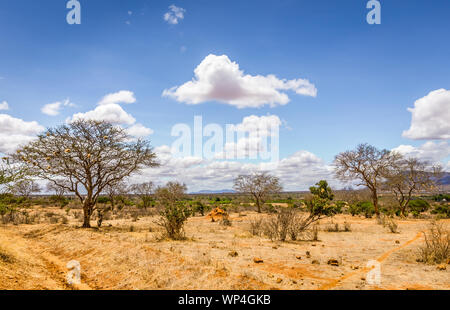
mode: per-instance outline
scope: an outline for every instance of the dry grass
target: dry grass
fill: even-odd
[[[399,220],[400,234],[393,235],[378,225],[375,219],[366,219],[342,215],[333,218],[333,222],[345,228],[345,223],[351,226],[351,233],[329,232],[325,229],[331,220],[326,221],[315,227],[316,233],[320,230],[320,241],[303,241],[273,242],[267,237],[249,232],[249,227],[270,216],[253,212],[229,215],[233,226],[224,226],[205,217],[193,217],[186,222],[185,230],[187,239],[182,241],[158,241],[157,237],[164,231],[155,223],[157,216],[143,216],[134,221],[132,217],[125,218],[113,214],[109,220],[104,220],[102,229],[80,229],[74,210],[67,214],[64,210],[48,208],[32,210],[38,212],[54,212],[53,218],[65,214],[69,222],[52,224],[47,221],[38,224],[0,226],[1,253],[13,258],[9,263],[0,258],[0,289],[72,289],[65,283],[66,263],[72,260],[80,261],[82,270],[82,282],[84,288],[101,289],[216,289],[220,290],[239,289],[317,289],[323,287],[331,289],[375,289],[360,279],[366,275],[364,268],[369,260],[378,259],[382,262],[382,285],[378,288],[399,289],[422,287],[437,289],[450,289],[449,270],[440,271],[433,267],[416,262],[416,249],[422,236],[417,234],[426,227],[427,222],[420,220]],[[339,261],[339,267],[326,265],[331,258]],[[256,256],[265,262],[259,264],[253,263]],[[450,223],[447,219],[441,222],[446,228]]]
[[[418,261],[433,264],[438,264],[450,261],[450,230],[445,228],[443,224],[436,222],[432,222],[429,227],[429,231],[425,233],[425,238],[424,245],[419,248],[419,256]]]

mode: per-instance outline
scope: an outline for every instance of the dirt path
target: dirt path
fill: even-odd
[[[344,281],[347,279],[357,275],[369,272],[372,268],[364,267],[356,271],[346,274],[339,278],[331,281],[328,283],[320,287],[319,290],[328,290],[333,289],[339,286]],[[400,250],[413,243],[419,239],[423,236],[423,232],[419,232],[414,238],[408,241],[402,245],[398,247],[392,249],[384,253],[379,257],[375,260],[381,263],[387,259],[391,254]]]
[[[6,229],[0,227],[0,289],[9,289],[26,290],[30,289],[57,290],[65,290],[69,289],[82,290],[90,290],[89,286],[83,283],[71,285],[67,283],[66,277],[69,270],[66,268],[66,264],[55,256],[48,253],[44,247],[34,240],[28,240],[10,230]]]

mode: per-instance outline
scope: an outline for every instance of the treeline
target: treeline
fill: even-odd
[[[83,228],[91,228],[91,216],[96,213],[97,223],[101,226],[103,215],[107,212],[128,203],[146,209],[159,205],[163,206],[161,225],[166,227],[173,238],[182,237],[182,225],[195,209],[204,215],[205,209],[212,204],[200,201],[190,202],[186,199],[186,185],[176,182],[170,182],[163,186],[156,187],[151,181],[128,186],[124,183],[127,178],[145,169],[159,166],[157,158],[148,140],[134,140],[122,129],[106,122],[81,120],[49,129],[16,152],[3,158],[0,170],[0,184],[10,195],[3,195],[0,200],[0,214],[4,214],[12,206],[29,201],[31,195],[42,191],[35,180],[47,180],[47,190],[55,194],[50,199],[63,207],[69,204],[68,194],[76,197],[83,210]],[[334,194],[326,181],[321,181],[310,189],[310,195],[297,206],[293,203],[288,206],[302,208],[313,217],[329,216],[341,212],[345,208],[352,214],[363,214],[368,217],[375,215],[379,217],[382,212],[392,215],[406,216],[410,212],[416,215],[429,210],[429,202],[413,198],[424,190],[438,194],[439,188],[437,181],[442,172],[440,167],[415,158],[407,158],[397,153],[386,150],[380,150],[367,144],[361,144],[355,149],[338,154],[334,159],[335,174],[338,179],[358,187],[364,187],[367,191],[341,191],[346,198],[337,201]],[[268,205],[270,211],[274,211],[267,202],[273,197],[280,194],[283,189],[279,178],[266,172],[249,175],[239,175],[234,181],[234,190],[238,193],[249,197],[259,213],[264,212]],[[396,207],[380,205],[380,192],[390,190],[396,202]],[[449,215],[448,204],[443,203],[433,212]],[[446,201],[449,196],[435,196],[436,201]],[[138,200],[126,198],[128,194],[133,194]],[[293,171],[301,176],[302,171]],[[21,201],[15,201],[17,195]]]

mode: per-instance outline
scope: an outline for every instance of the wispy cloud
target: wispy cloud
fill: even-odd
[[[4,101],[0,103],[0,110],[9,110],[9,106],[7,102],[5,101]]]
[[[51,116],[56,116],[60,114],[60,110],[64,107],[74,107],[75,105],[68,99],[67,99],[63,101],[60,101],[44,105],[41,109],[41,112],[44,114]]]
[[[178,22],[184,19],[184,14],[186,11],[186,10],[180,7],[174,6],[176,5],[173,5],[169,6],[169,12],[168,12],[164,14],[164,20],[170,24],[174,25],[180,23]]]

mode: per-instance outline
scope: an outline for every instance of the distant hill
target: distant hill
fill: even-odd
[[[445,172],[443,177],[438,181],[440,183],[438,184],[445,185],[450,185],[450,172]]]
[[[236,193],[236,191],[228,189],[225,189],[221,190],[202,190],[197,192],[189,193],[192,194],[221,194],[232,193]]]

